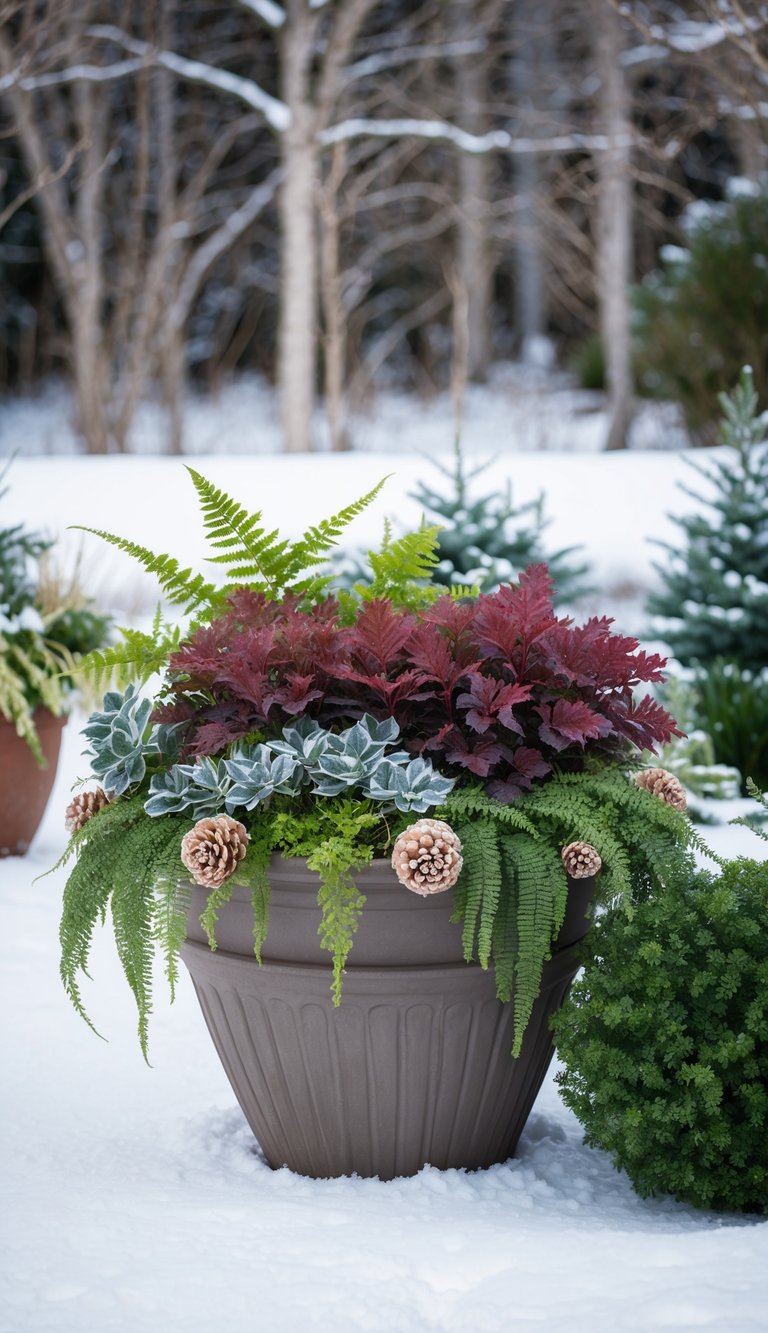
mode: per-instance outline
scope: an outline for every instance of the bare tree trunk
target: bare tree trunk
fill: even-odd
[[[291,123],[282,138],[282,160],[284,180],[280,194],[281,266],[280,319],[278,346],[278,370],[285,449],[289,452],[304,452],[312,449],[312,417],[315,398],[315,356],[317,329],[317,237],[315,219],[315,180],[317,161],[315,112],[309,98],[309,75],[313,22],[304,0],[293,0],[284,30],[282,72],[283,97],[291,113]]]
[[[161,236],[171,236],[177,212],[175,123],[174,102],[176,90],[175,80],[168,70],[159,69],[154,73],[157,116],[158,191],[158,223]],[[177,455],[183,453],[183,419],[185,352],[182,330],[174,323],[171,302],[165,302],[159,330],[160,346],[160,374],[169,427],[168,452]],[[166,2],[159,7],[158,42],[165,49],[172,48],[174,43],[172,6]],[[167,246],[165,253],[165,271],[162,276],[164,284],[171,278],[173,247]]]
[[[537,198],[541,184],[541,160],[537,153],[523,153],[515,161],[516,203],[516,218],[514,250],[515,296],[515,324],[523,363],[537,362],[537,347],[546,330],[545,280],[541,222],[537,215]],[[541,30],[547,18],[546,1],[522,0],[516,8],[516,49],[511,60],[511,78],[518,108],[530,116],[529,136],[535,137],[539,129],[540,93],[543,36]]]
[[[606,148],[598,152],[597,251],[597,281],[609,403],[610,423],[606,448],[612,450],[625,448],[632,414],[632,389],[629,292],[631,255],[632,199],[628,94],[620,57],[622,46],[621,20],[608,0],[598,0],[594,12],[598,32],[597,57],[600,82],[599,102],[601,127],[606,137]]]
[[[458,284],[466,295],[467,372],[471,381],[484,382],[491,357],[491,314],[493,269],[489,236],[490,154],[462,153],[459,157]],[[457,123],[470,133],[480,135],[488,129],[485,112],[487,71],[479,55],[458,58],[455,68]],[[457,0],[453,15],[454,32],[459,41],[476,35],[473,0]]]
[[[344,419],[344,380],[346,349],[346,321],[343,303],[340,263],[340,222],[338,206],[338,192],[346,170],[346,155],[344,145],[336,145],[333,150],[331,167],[320,194],[321,238],[320,251],[320,287],[324,325],[323,336],[325,376],[325,402],[332,449],[338,452],[349,448]]]
[[[75,85],[74,101],[79,133],[85,147],[80,162],[80,174],[75,205],[78,238],[74,268],[77,300],[73,303],[73,352],[78,426],[87,443],[89,452],[101,454],[108,452],[112,431],[107,412],[106,395],[106,362],[102,325],[102,245],[100,216],[104,154],[100,120],[94,113],[92,88],[84,82]],[[125,445],[122,439],[116,442],[121,450]]]

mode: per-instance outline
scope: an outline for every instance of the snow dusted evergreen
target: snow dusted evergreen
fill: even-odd
[[[760,413],[750,368],[745,368],[734,394],[720,398],[724,414],[720,438],[729,451],[705,466],[691,461],[690,465],[712,485],[712,495],[701,495],[685,486],[681,488],[705,508],[675,519],[686,539],[682,551],[660,542],[669,557],[664,565],[656,564],[665,586],[649,598],[648,610],[657,619],[654,628],[671,646],[676,657],[684,664],[707,664],[717,657],[729,659],[747,668],[758,670],[768,662],[768,413]]]
[[[503,583],[515,580],[529,564],[547,563],[554,582],[556,604],[572,600],[587,591],[583,580],[588,568],[587,564],[571,564],[568,559],[577,548],[569,547],[550,553],[545,550],[542,538],[547,523],[543,515],[544,493],[524,504],[514,506],[510,481],[504,492],[470,498],[470,483],[490,466],[486,461],[467,472],[458,440],[452,467],[432,460],[451,486],[434,489],[421,481],[410,496],[424,506],[431,521],[440,523],[438,552],[439,562],[431,574],[432,579],[449,587],[460,585],[474,586],[487,593]]]

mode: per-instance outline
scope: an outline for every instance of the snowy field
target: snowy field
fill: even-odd
[[[703,486],[685,464],[684,438],[671,405],[644,403],[635,422],[632,450],[615,454],[602,453],[607,423],[602,395],[576,390],[564,379],[511,369],[468,393],[462,439],[467,466],[490,461],[473,494],[511,489],[516,506],[544,494],[545,548],[582,547],[579,557],[590,562],[596,594],[578,607],[582,614],[613,614],[625,631],[644,633],[643,602],[656,578],[652,563],[663,555],[648,539],[677,540],[669,514],[689,511],[693,502],[676,490],[678,480]],[[189,400],[187,417],[190,460],[196,468],[251,509],[263,509],[265,521],[291,536],[339,509],[391,474],[377,502],[349,528],[349,544],[367,548],[380,542],[384,515],[390,515],[397,529],[419,525],[423,509],[409,496],[420,479],[437,488],[443,483],[430,458],[450,462],[454,428],[450,397],[442,394],[429,403],[387,392],[354,428],[355,453],[290,456],[280,455],[274,395],[258,379],[244,378],[215,399]],[[59,553],[69,565],[81,550],[87,586],[124,619],[154,610],[153,589],[132,561],[90,537],[65,531],[70,523],[107,529],[193,564],[204,557],[196,499],[181,459],[164,456],[164,418],[151,405],[142,410],[133,440],[134,455],[100,458],[79,456],[71,427],[71,401],[53,384],[34,400],[18,400],[0,409],[0,457],[19,451],[8,480],[12,489],[2,511],[62,538]]]
[[[71,1011],[58,980],[57,926],[63,873],[31,882],[54,862],[65,843],[61,820],[72,781],[84,770],[76,724],[70,724],[52,805],[29,857],[0,862],[4,1099],[0,1170],[3,1183],[0,1333],[324,1333],[345,1328],[375,1333],[484,1332],[533,1328],[591,1333],[672,1329],[738,1333],[768,1329],[768,1225],[750,1219],[701,1213],[667,1200],[641,1202],[603,1154],[582,1147],[579,1125],[546,1083],[513,1162],[477,1174],[426,1169],[413,1180],[313,1182],[264,1165],[214,1053],[186,973],[173,1011],[160,990],[152,1029],[151,1070],[140,1059],[130,996],[106,931],[97,939],[86,1003],[109,1044],[99,1041]],[[602,588],[594,609],[615,611],[625,628],[637,628],[644,591],[653,582],[651,538],[673,535],[666,514],[689,508],[674,486],[687,472],[656,417],[643,447],[607,458],[596,453],[600,414],[549,412],[553,433],[522,442],[521,416],[502,417],[498,394],[470,404],[464,441],[470,456],[501,454],[488,478],[499,486],[511,478],[518,501],[545,490],[552,546],[581,543]],[[399,428],[391,399],[386,433],[372,423],[357,454],[288,459],[267,452],[274,433],[267,405],[244,385],[222,405],[217,434],[211,408],[200,414],[195,436],[196,467],[291,534],[360,494],[387,472],[395,472],[369,521],[359,519],[351,535],[362,545],[376,540],[385,513],[416,523],[420,511],[405,496],[420,475],[435,480],[416,450],[443,451],[450,446],[450,416],[405,414]],[[202,556],[193,490],[178,460],[145,457],[90,459],[72,456],[65,409],[55,395],[7,410],[0,454],[20,445],[1,521],[22,521],[60,535],[69,523],[106,527],[193,562]],[[88,585],[125,617],[144,615],[152,599],[129,563],[93,539],[66,534],[66,559],[82,544]],[[743,829],[713,827],[705,835],[719,853],[757,855],[762,846]]]

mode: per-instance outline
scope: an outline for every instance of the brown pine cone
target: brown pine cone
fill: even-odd
[[[67,831],[73,833],[82,828],[92,817],[100,812],[110,801],[101,786],[92,791],[81,792],[74,796],[66,808],[64,824]]]
[[[446,822],[424,817],[406,829],[396,840],[392,856],[392,866],[398,878],[406,888],[423,896],[447,890],[456,883],[463,865],[461,842]]]
[[[687,801],[685,791],[679,779],[668,771],[662,768],[650,768],[638,772],[635,776],[635,781],[638,786],[648,791],[678,811],[685,811],[687,807]]]
[[[201,818],[182,840],[181,849],[181,859],[196,883],[208,887],[217,887],[229,878],[245,855],[249,839],[245,826],[227,815],[223,814],[218,816]]]
[[[593,877],[599,872],[602,866],[602,860],[596,849],[588,843],[581,841],[575,841],[563,848],[561,854],[562,860],[567,874],[574,879]]]

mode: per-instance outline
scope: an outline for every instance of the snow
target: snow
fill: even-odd
[[[34,880],[55,861],[65,842],[60,818],[73,781],[86,770],[76,723],[70,722],[50,811],[28,857],[0,862],[2,1054],[7,1073],[0,1164],[3,1183],[0,1333],[325,1333],[333,1327],[377,1333],[493,1333],[530,1326],[587,1333],[706,1329],[718,1333],[766,1330],[768,1227],[753,1219],[699,1212],[668,1199],[641,1201],[604,1154],[583,1147],[580,1128],[548,1078],[513,1161],[477,1174],[426,1169],[415,1179],[312,1181],[265,1166],[214,1052],[186,972],[173,1010],[162,987],[156,995],[149,1070],[140,1058],[131,999],[107,931],[98,933],[86,1001],[108,1044],[99,1041],[72,1011],[58,980],[57,924],[64,871]],[[687,474],[682,454],[657,447],[599,455],[604,422],[596,403],[531,372],[502,379],[467,402],[465,445],[470,461],[500,453],[480,486],[512,486],[518,504],[544,489],[552,547],[581,543],[601,586],[593,609],[637,610],[653,577],[650,538],[675,539],[667,514],[693,505],[674,488]],[[194,563],[202,557],[196,501],[180,460],[146,456],[158,442],[163,418],[147,411],[139,424],[137,456],[90,459],[74,454],[66,401],[54,387],[38,400],[7,408],[2,450],[21,444],[4,513],[62,538],[61,556],[70,564],[81,547],[89,587],[131,619],[148,610],[147,582],[124,557],[90,537],[66,531],[71,522],[109,528]],[[274,403],[263,385],[242,382],[215,404],[195,404],[190,420],[195,467],[292,535],[395,472],[368,518],[358,519],[349,540],[374,541],[386,513],[417,523],[420,510],[406,495],[430,469],[417,451],[444,452],[452,440],[450,408],[445,400],[423,409],[389,394],[380,415],[358,424],[360,453],[292,458],[275,455]],[[767,848],[745,829],[718,825],[704,830],[716,853],[758,855]],[[669,444],[668,426],[657,416],[646,422],[648,444]],[[745,809],[739,801],[708,803],[727,818]]]
[[[510,482],[515,506],[534,500],[543,490],[547,548],[579,546],[592,566],[596,595],[581,607],[583,614],[614,613],[629,632],[644,631],[642,607],[647,589],[658,581],[652,564],[661,555],[650,541],[677,542],[679,534],[668,514],[688,511],[697,503],[680,493],[675,483],[688,480],[687,450],[667,447],[683,439],[663,404],[647,405],[635,428],[642,446],[609,454],[601,453],[605,422],[601,396],[582,393],[542,372],[516,367],[496,374],[494,384],[468,394],[462,441],[468,466],[489,460],[489,468],[473,485],[473,494],[503,493]],[[192,402],[189,418],[189,461],[214,482],[291,536],[360,495],[389,473],[390,479],[372,508],[349,529],[349,545],[377,545],[387,513],[399,524],[417,526],[423,510],[409,495],[420,479],[439,486],[442,479],[428,459],[445,456],[453,441],[452,408],[446,396],[424,404],[391,392],[381,396],[381,411],[357,421],[354,432],[361,449],[348,453],[320,452],[295,458],[274,452],[279,434],[273,395],[260,380],[245,379],[217,399]],[[150,406],[140,416],[134,439],[135,454],[92,459],[75,452],[67,400],[53,384],[35,401],[17,400],[0,413],[0,453],[23,445],[8,478],[14,515],[62,540],[57,552],[70,566],[81,549],[89,585],[123,616],[152,609],[155,591],[129,558],[80,533],[66,531],[69,524],[103,528],[175,555],[185,564],[199,564],[205,557],[194,491],[180,459],[148,454],[163,447],[163,415]]]
[[[99,1041],[72,1012],[57,979],[57,923],[63,872],[32,881],[53,863],[65,842],[60,817],[73,778],[83,769],[76,723],[69,723],[59,776],[46,819],[28,858],[0,861],[0,895],[4,904],[0,1001],[5,1015],[2,1056],[7,1077],[0,1168],[4,1185],[0,1333],[272,1333],[324,1333],[337,1327],[374,1333],[487,1333],[530,1326],[584,1333],[706,1329],[713,1333],[764,1331],[768,1226],[751,1218],[699,1212],[669,1199],[641,1201],[604,1153],[583,1147],[579,1125],[560,1101],[552,1077],[545,1083],[514,1160],[482,1173],[425,1169],[414,1179],[313,1181],[267,1167],[253,1141],[212,1047],[186,972],[172,1010],[163,988],[157,991],[149,1070],[139,1055],[132,1005],[107,930],[97,936],[87,1003],[108,1044]],[[764,846],[743,828],[715,827],[704,832],[718,853],[755,855]],[[728,815],[745,806],[725,802]]]

